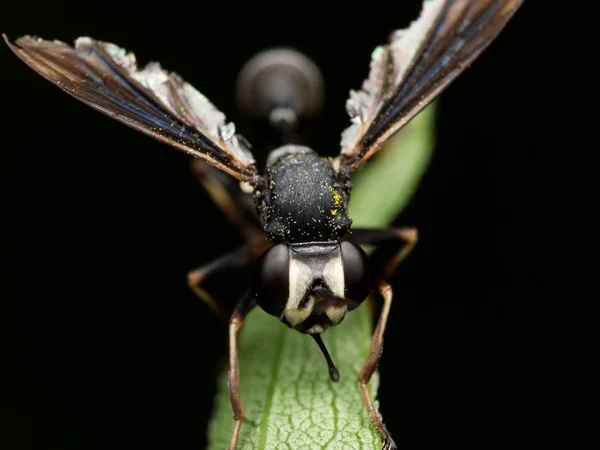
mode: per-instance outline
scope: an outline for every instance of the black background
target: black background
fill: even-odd
[[[59,91],[29,69],[4,47],[0,47],[3,99],[1,155],[3,253],[5,358],[2,404],[8,413],[3,423],[7,449],[203,448],[219,361],[226,351],[226,332],[207,308],[186,288],[186,272],[242,242],[189,172],[187,157],[96,112]],[[590,440],[599,418],[590,392],[597,381],[594,322],[584,303],[578,301],[570,274],[579,260],[572,256],[577,230],[567,225],[572,211],[570,181],[576,178],[556,137],[568,110],[555,102],[554,62],[543,57],[550,44],[546,21],[534,2],[525,4],[493,45],[441,96],[435,157],[415,198],[396,224],[417,226],[422,234],[419,246],[395,277],[396,300],[386,337],[380,394],[382,414],[401,449],[594,448]],[[312,57],[324,72],[328,100],[318,140],[310,144],[322,154],[336,154],[340,132],[349,123],[343,108],[349,89],[358,88],[366,75],[372,49],[418,14],[420,2],[369,1],[352,4],[316,2],[179,4],[174,1],[133,9],[121,5],[49,2],[43,7],[16,4],[2,14],[1,29],[12,39],[27,33],[69,42],[84,34],[134,50],[140,61],[159,60],[166,68],[179,72],[249,134],[236,112],[233,87],[239,69],[255,52],[274,45],[294,46]]]

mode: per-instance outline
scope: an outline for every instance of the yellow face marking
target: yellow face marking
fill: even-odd
[[[344,318],[347,312],[347,306],[329,306],[325,311],[325,313],[334,324],[339,324]]]
[[[306,331],[309,334],[319,334],[325,331],[325,330],[321,325],[317,324],[314,325]]]

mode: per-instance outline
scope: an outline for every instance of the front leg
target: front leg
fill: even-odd
[[[359,244],[377,246],[370,259],[379,278],[388,279],[394,272],[399,264],[407,257],[416,245],[418,238],[417,229],[411,228],[367,229],[358,228],[353,230],[352,239]],[[369,382],[380,361],[383,348],[383,338],[391,306],[393,295],[392,287],[385,281],[380,281],[377,288],[378,294],[383,298],[383,304],[377,325],[372,338],[370,354],[359,375],[360,387],[365,405],[373,423],[382,436],[383,450],[392,450],[397,448],[390,434],[383,423],[379,414],[373,403],[368,387]]]
[[[380,229],[356,228],[352,230],[351,239],[358,244],[365,245],[372,245],[377,246],[370,259],[374,265],[378,275],[388,280],[401,262],[411,253],[418,241],[418,232],[416,228],[405,228],[390,228]],[[396,248],[398,243],[402,244],[399,249]]]
[[[248,292],[240,301],[237,305],[229,321],[229,344],[230,354],[228,383],[233,414],[235,423],[229,445],[229,450],[236,450],[238,440],[240,431],[244,418],[244,410],[241,398],[239,382],[240,378],[239,367],[239,351],[237,343],[237,334],[242,325],[246,315],[256,304],[255,298]]]
[[[379,363],[383,348],[383,338],[391,306],[393,294],[391,286],[386,281],[380,281],[378,288],[378,292],[383,299],[383,305],[375,331],[372,338],[371,348],[369,356],[362,368],[359,374],[359,379],[360,387],[364,402],[372,421],[382,437],[383,446],[383,450],[393,450],[397,448],[390,434],[383,423],[379,414],[373,403],[370,393],[368,389],[368,384]]]
[[[193,158],[191,164],[192,172],[208,193],[216,205],[230,222],[240,233],[249,247],[259,256],[264,248],[265,241],[263,232],[255,213],[251,194],[243,191],[240,187],[240,182],[236,179],[198,158]]]
[[[225,321],[230,319],[231,307],[219,302],[203,288],[203,283],[206,279],[221,273],[229,271],[233,269],[249,265],[252,261],[254,256],[251,250],[247,246],[243,246],[214,260],[189,272],[187,277],[189,286],[196,295],[201,299],[220,317]]]

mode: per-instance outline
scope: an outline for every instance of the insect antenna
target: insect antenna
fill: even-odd
[[[320,334],[313,334],[311,335],[318,345],[322,352],[327,362],[329,371],[330,377],[333,381],[338,381],[340,377],[339,373],[333,362],[325,345],[321,338]]]

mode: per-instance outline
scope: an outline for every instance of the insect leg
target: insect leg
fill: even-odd
[[[359,374],[359,381],[361,391],[365,405],[373,423],[382,436],[383,450],[392,450],[397,448],[390,434],[384,425],[378,412],[373,403],[368,387],[368,383],[380,360],[383,347],[383,337],[387,322],[392,301],[393,294],[391,286],[386,281],[380,281],[378,288],[378,292],[383,299],[383,307],[374,333],[372,339],[370,354]]]
[[[256,304],[254,297],[248,292],[238,303],[229,321],[229,342],[230,354],[229,375],[228,382],[234,420],[235,421],[229,445],[229,450],[235,450],[236,448],[242,423],[244,419],[244,411],[240,393],[239,381],[240,377],[239,370],[239,353],[237,343],[237,334],[243,323],[244,319],[247,314]]]
[[[201,159],[194,158],[191,163],[191,169],[198,180],[210,195],[213,201],[219,208],[232,225],[234,225],[240,232],[247,244],[253,249],[258,246],[261,250],[255,250],[261,254],[265,242],[264,235],[254,211],[254,205],[250,193],[242,191],[238,180],[209,165]]]
[[[418,233],[416,228],[394,228],[378,229],[356,228],[352,230],[352,240],[358,244],[371,245],[377,246],[370,259],[378,270],[380,275],[385,279],[389,278],[394,272],[398,266],[410,253],[414,248],[418,240]],[[393,244],[402,243],[399,249]]]
[[[252,260],[253,256],[250,250],[246,245],[241,247],[189,272],[187,277],[189,286],[195,294],[199,297],[219,316],[226,320],[230,319],[229,312],[232,310],[227,311],[202,287],[202,283],[208,278],[219,273],[249,264]]]

